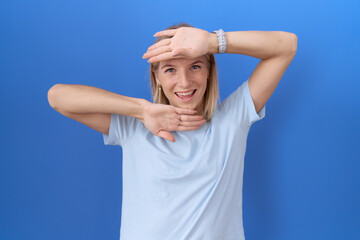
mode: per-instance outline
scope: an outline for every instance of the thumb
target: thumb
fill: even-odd
[[[175,142],[175,140],[174,136],[170,133],[166,131],[162,130],[158,133],[158,136],[171,141],[174,142]]]

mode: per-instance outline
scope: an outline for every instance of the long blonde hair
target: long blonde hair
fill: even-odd
[[[207,81],[207,86],[202,103],[204,117],[207,121],[211,120],[212,116],[214,115],[217,103],[219,99],[219,95],[218,78],[216,69],[216,65],[215,58],[213,54],[207,54],[203,56],[208,69],[209,69],[209,73]],[[150,72],[151,84],[153,99],[153,103],[158,103],[170,105],[169,101],[165,95],[163,91],[159,86],[156,81],[155,75],[155,71],[157,71],[159,67],[159,62],[155,62],[150,64]],[[165,30],[172,29],[176,29],[182,27],[194,27],[189,24],[185,23],[181,23],[179,24],[170,26]],[[168,38],[172,38],[168,36],[163,36],[157,38],[155,42],[156,43],[162,40]]]

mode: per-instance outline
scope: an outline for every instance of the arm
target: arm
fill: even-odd
[[[55,84],[48,92],[48,97],[49,103],[54,110],[80,114],[87,113],[112,113],[125,115],[135,117],[141,119],[143,118],[143,108],[145,104],[149,103],[149,101],[142,99],[129,97],[121,95],[102,89],[90,86],[71,84]]]
[[[187,131],[196,129],[206,122],[201,115],[194,115],[196,111],[188,109],[179,108],[168,105],[160,104],[154,104],[144,99],[134,98],[121,95],[98,88],[84,85],[60,84],[55,84],[48,92],[48,100],[51,107],[65,116],[80,122],[100,132],[108,135],[110,126],[111,117],[111,113],[119,114],[137,118],[142,121],[145,126],[155,135],[167,139],[171,141],[175,141],[174,136],[167,131]]]
[[[297,49],[297,36],[292,33],[280,31],[238,31],[236,32],[226,32],[227,44],[227,48],[226,53],[243,54],[261,59],[253,72],[249,78],[249,87],[254,104],[257,112],[259,112],[273,93],[284,73],[290,64],[296,53]],[[209,52],[213,53],[217,52],[218,41],[216,34],[211,34],[209,42]]]
[[[241,54],[250,56],[264,60],[273,57],[281,55],[287,55],[295,53],[297,48],[297,36],[293,33],[286,32],[280,31],[238,31],[234,32],[226,32],[227,48],[225,53]],[[213,32],[210,36],[209,47],[209,53],[218,53],[218,40],[216,34]]]
[[[235,32],[226,32],[228,46],[226,53],[242,54],[262,59],[261,60],[249,78],[249,87],[254,104],[257,112],[263,107],[274,91],[287,68],[295,55],[297,48],[297,37],[295,34],[281,31],[239,31]],[[190,27],[181,27],[183,28],[160,31],[156,33],[154,37],[168,36],[172,36],[172,38],[160,41],[149,47],[143,58],[149,58],[148,62],[153,62],[165,60],[171,58],[178,58],[182,57],[193,58],[201,56],[210,53],[218,53],[218,42],[216,34],[210,33],[204,30]]]
[[[149,102],[143,99],[132,98],[113,93],[105,90],[90,86],[70,84],[55,84],[48,92],[48,99],[50,106],[63,115],[79,122],[95,130],[108,135],[109,134],[109,130],[111,118],[111,113],[123,114],[124,115],[136,117],[143,121],[143,115],[142,113],[144,105]]]

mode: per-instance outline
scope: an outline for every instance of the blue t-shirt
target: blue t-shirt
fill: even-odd
[[[247,80],[222,102],[217,105],[213,118],[195,130],[189,131],[173,131],[176,142],[172,142],[154,135],[136,118],[112,113],[109,135],[103,134],[104,145],[118,145],[122,147],[123,153],[123,193],[121,223],[120,240],[127,240],[245,240],[242,216],[242,197],[244,158],[248,133],[252,124],[265,117],[265,105],[257,114],[248,86]]]

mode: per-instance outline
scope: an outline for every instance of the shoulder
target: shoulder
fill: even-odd
[[[145,128],[141,121],[134,117],[118,114],[112,113],[111,115],[111,119],[109,131],[109,134],[104,134],[104,138],[106,146],[107,145],[119,145],[123,146],[124,145],[128,142],[135,136],[142,133],[144,128]]]
[[[249,79],[247,79],[228,96],[224,101],[220,103],[217,109],[217,117],[221,119],[222,126],[225,122],[230,123],[234,123],[240,125],[244,127],[249,127],[255,122],[265,117],[265,104],[258,112],[255,110],[255,106],[250,92],[249,85]]]
[[[240,104],[242,98],[245,97],[246,92],[245,91],[246,88],[248,88],[248,80],[247,80],[244,82],[239,86],[232,92],[220,103],[218,105],[216,109],[219,113],[223,113],[231,111],[231,109],[235,107]]]

